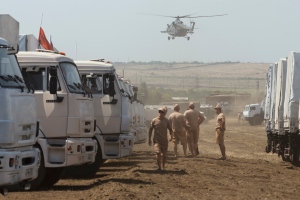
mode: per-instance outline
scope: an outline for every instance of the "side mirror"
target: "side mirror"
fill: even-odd
[[[113,96],[117,93],[115,91],[114,82],[115,78],[113,74],[110,74],[109,77],[109,96]]]
[[[57,75],[57,68],[52,66],[52,67],[49,68],[49,72],[52,77],[54,76],[55,78]]]
[[[7,49],[7,54],[9,55],[13,55],[18,53],[19,49],[19,45],[15,44],[17,45],[8,46]]]
[[[52,76],[51,78],[50,76],[50,94],[56,94],[57,92],[57,77],[56,76]]]
[[[116,93],[114,87],[114,82],[115,78],[113,74],[104,74],[103,77],[103,88],[104,94],[108,94],[110,96],[114,96]]]

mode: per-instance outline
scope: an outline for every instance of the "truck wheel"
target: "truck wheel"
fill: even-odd
[[[262,121],[263,121],[260,116],[257,115],[253,117],[253,125],[261,125]]]
[[[290,157],[289,156],[285,156],[284,153],[281,155],[282,160],[286,162],[289,162],[290,161]]]
[[[299,167],[300,167],[300,147],[297,151],[294,159],[295,159],[295,165]]]
[[[61,178],[64,172],[64,168],[60,168],[62,167],[58,168],[46,168],[46,172],[45,177],[43,181],[40,186],[40,187],[44,187],[47,188],[51,187],[58,182]]]
[[[249,125],[253,126],[254,124],[253,123],[253,119],[249,119],[248,123],[249,121]]]
[[[67,167],[65,171],[65,174],[68,176],[75,178],[88,178],[92,177],[98,172],[100,167],[100,166],[106,161],[102,159],[102,153],[101,148],[98,141],[97,142],[98,147],[97,152],[95,158],[95,162],[94,162],[90,164],[85,164],[78,166]]]
[[[44,179],[46,174],[46,170],[45,166],[43,153],[40,147],[39,146],[40,153],[41,151],[40,156],[41,156],[40,159],[40,165],[38,171],[38,175],[36,179],[32,180],[29,181],[30,185],[31,185],[30,190],[35,190],[39,189],[39,188],[42,183]]]

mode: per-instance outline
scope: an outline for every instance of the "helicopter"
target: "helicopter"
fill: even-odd
[[[194,32],[195,27],[195,23],[194,21],[190,21],[190,26],[185,25],[180,19],[183,18],[194,18],[211,17],[224,16],[228,14],[215,15],[203,16],[191,16],[195,14],[192,14],[180,16],[172,16],[158,15],[142,13],[138,13],[144,15],[149,15],[165,17],[176,18],[170,25],[168,24],[167,23],[167,28],[165,31],[161,31],[161,33],[169,33],[168,40],[173,39],[175,39],[175,37],[184,37],[188,39],[186,40],[190,40],[190,36],[187,34],[193,34]]]

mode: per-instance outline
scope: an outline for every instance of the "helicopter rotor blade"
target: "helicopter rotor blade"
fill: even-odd
[[[187,18],[192,15],[197,14],[195,13],[191,14],[182,16],[177,16],[177,18]]]
[[[142,13],[138,13],[136,14],[147,15],[157,16],[164,17],[177,18],[176,16],[170,16],[160,15],[154,14]]]
[[[196,18],[207,17],[211,17],[224,16],[229,14],[220,14],[222,15],[217,15],[203,16],[199,16],[187,17],[184,18]]]

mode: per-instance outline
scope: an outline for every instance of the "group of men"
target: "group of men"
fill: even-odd
[[[189,105],[187,110],[182,114],[179,112],[181,107],[177,104],[174,105],[174,112],[170,115],[168,120],[166,117],[167,111],[167,107],[163,107],[159,109],[159,113],[158,117],[154,118],[151,122],[148,135],[148,140],[150,147],[152,144],[152,133],[154,129],[153,144],[156,155],[158,170],[164,169],[166,161],[168,146],[169,141],[173,141],[175,158],[178,158],[178,153],[177,146],[180,142],[183,147],[184,156],[187,156],[187,147],[189,150],[191,156],[195,156],[199,155],[198,142],[200,129],[198,125],[202,124],[205,119],[203,115],[199,111],[195,110],[195,105],[192,101]],[[224,160],[226,159],[224,142],[225,122],[225,117],[221,110],[221,106],[217,105],[215,109],[217,115],[218,113],[216,127],[216,143],[219,144],[220,150],[222,156],[218,159]],[[168,141],[167,131],[169,129],[170,138]]]

